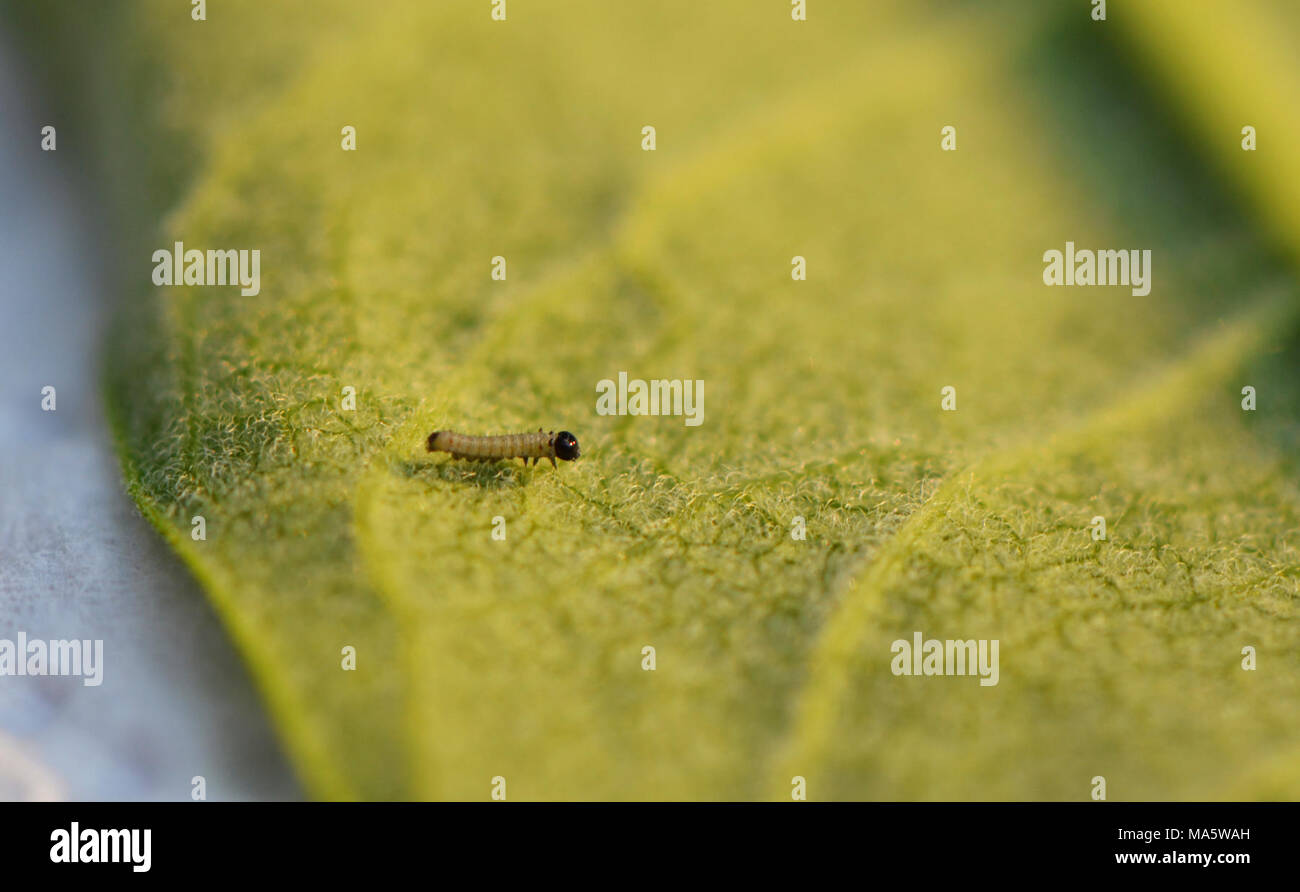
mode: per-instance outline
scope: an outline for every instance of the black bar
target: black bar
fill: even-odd
[[[647,804],[197,803],[45,803],[0,805],[0,867],[8,880],[25,875],[44,877],[204,879],[370,880],[407,874],[441,886],[466,869],[486,881],[514,875],[530,880],[587,878],[608,885],[657,877],[664,883],[707,877],[771,880],[784,874],[809,886],[838,875],[859,878],[864,886],[885,872],[911,871],[917,880],[999,878],[1043,879],[1093,875],[1181,880],[1195,873],[1228,881],[1255,870],[1284,871],[1292,865],[1299,808],[1295,803],[1030,803],[1022,804],[914,803]],[[60,831],[70,835],[74,821],[85,847],[89,830],[149,829],[149,870],[140,872],[144,846],[122,851],[117,863],[54,862]],[[1155,863],[1119,863],[1133,855]],[[96,831],[94,846],[106,839]]]

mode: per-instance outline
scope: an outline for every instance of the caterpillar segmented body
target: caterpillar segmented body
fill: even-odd
[[[526,463],[531,459],[534,465],[542,458],[549,458],[554,468],[557,460],[572,461],[581,456],[577,438],[568,431],[544,432],[540,429],[535,433],[526,433],[490,436],[478,436],[463,434],[448,430],[435,431],[427,438],[427,447],[430,452],[440,451],[449,453],[455,458],[477,461],[493,461],[520,458]]]

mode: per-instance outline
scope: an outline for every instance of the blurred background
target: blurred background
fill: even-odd
[[[104,420],[99,375],[104,331],[115,300],[106,277],[112,261],[103,252],[109,223],[75,145],[49,155],[36,150],[53,102],[17,45],[24,36],[6,28],[0,32],[0,352],[0,576],[0,637],[13,641],[21,629],[32,639],[105,639],[104,684],[86,688],[78,677],[5,677],[0,684],[0,800],[189,800],[193,776],[205,776],[212,800],[291,799],[301,795],[239,660],[197,585],[127,497]],[[39,412],[39,394],[46,385],[56,386],[57,411]]]

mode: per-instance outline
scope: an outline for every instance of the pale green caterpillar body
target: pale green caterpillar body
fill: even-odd
[[[476,461],[496,461],[521,458],[526,465],[531,458],[534,465],[540,458],[548,458],[555,468],[557,460],[572,461],[579,457],[580,451],[576,437],[567,431],[545,432],[540,429],[535,433],[524,433],[489,436],[475,436],[448,430],[434,431],[427,439],[428,452],[447,452],[455,458]]]

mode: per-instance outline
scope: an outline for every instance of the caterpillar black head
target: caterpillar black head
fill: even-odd
[[[554,449],[556,457],[564,461],[573,461],[580,457],[580,449],[576,437],[568,431],[561,431],[554,437]]]

